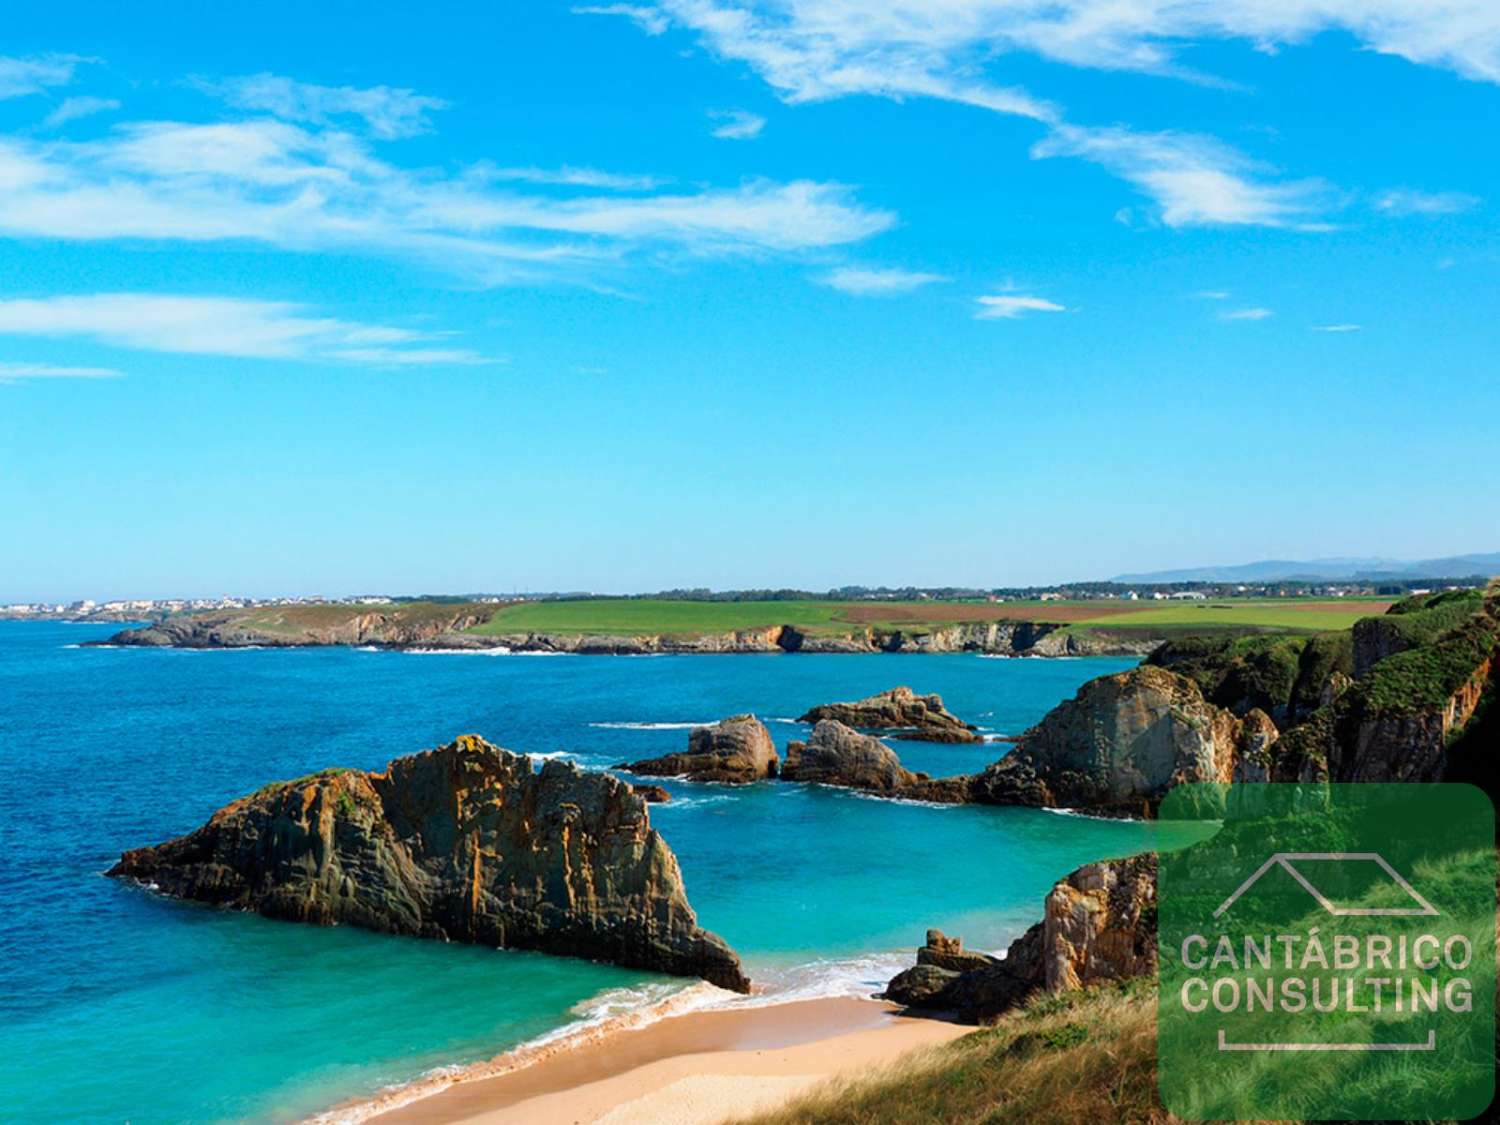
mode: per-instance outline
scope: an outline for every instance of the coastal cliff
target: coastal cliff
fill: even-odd
[[[1500,709],[1500,585],[1484,591],[1459,591],[1406,599],[1383,616],[1359,621],[1352,637],[1337,635],[1172,641],[1135,669],[1091,681],[1020,737],[1016,750],[978,774],[916,782],[891,795],[942,802],[1072,808],[1101,814],[1152,816],[1167,790],[1181,782],[1336,781],[1469,781],[1492,788],[1490,759]]]
[[[179,839],[126,852],[108,875],[131,878],[171,896],[317,924],[351,924],[373,930],[595,959],[635,968],[700,978],[743,993],[750,988],[736,955],[719,937],[698,927],[674,854],[650,824],[644,799],[623,781],[555,760],[534,771],[532,760],[467,734],[438,749],[396,759],[381,773],[333,769],[294,781],[275,783],[222,808],[201,828]]]
[[[502,606],[490,603],[415,602],[381,607],[306,605],[180,614],[143,627],[122,630],[99,644],[133,647],[222,648],[273,647],[366,646],[396,649],[493,650],[599,655],[784,653],[978,653],[1011,656],[1145,655],[1161,644],[1161,637],[1123,631],[1074,632],[1052,622],[999,621],[885,628],[851,625],[844,631],[811,629],[790,624],[702,633],[496,632],[491,621]]]

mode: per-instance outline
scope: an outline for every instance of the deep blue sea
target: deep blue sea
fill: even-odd
[[[124,848],[158,842],[196,828],[219,806],[266,783],[335,765],[368,768],[473,731],[517,752],[570,755],[591,768],[683,748],[687,726],[750,710],[765,719],[780,747],[806,730],[790,720],[815,703],[860,697],[899,684],[941,693],[954,712],[994,733],[1019,733],[1088,679],[1130,666],[1126,659],[1010,660],[975,656],[813,655],[616,657],[425,654],[341,649],[194,651],[76,647],[113,631],[111,626],[0,622],[0,1042],[0,1117],[8,1120],[193,1121],[293,1119],[443,1066],[480,1060],[569,1024],[668,994],[684,982],[573,960],[280,922],[165,900],[100,876]],[[1018,809],[940,808],[883,801],[832,789],[771,783],[738,789],[668,781],[676,799],[650,816],[678,855],[699,920],[739,950],[752,977],[780,995],[869,994],[907,962],[930,925],[961,935],[972,948],[1000,949],[1038,916],[1049,885],[1081,862],[1155,846],[1159,827]],[[938,775],[972,771],[1003,754],[1007,744],[963,747],[894,743],[906,765]]]

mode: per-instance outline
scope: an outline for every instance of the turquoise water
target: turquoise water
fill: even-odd
[[[1089,678],[1129,666],[1126,660],[1000,660],[969,656],[522,657],[323,650],[205,652],[76,648],[108,627],[0,622],[0,856],[0,1088],[6,1120],[288,1120],[445,1065],[479,1060],[575,1021],[679,989],[682,983],[581,961],[288,924],[163,900],[100,876],[122,850],[194,829],[223,803],[263,784],[335,764],[368,768],[472,730],[518,752],[568,754],[595,768],[683,747],[688,725],[747,710],[764,717],[780,746],[806,729],[789,721],[816,702],[857,697],[902,683],[943,694],[952,710],[996,733],[1018,733]],[[1084,861],[1154,846],[1157,827],[1014,809],[940,808],[880,801],[837,790],[770,783],[741,789],[667,782],[678,799],[650,814],[679,857],[699,919],[738,949],[752,977],[781,995],[870,992],[909,959],[928,925],[961,934],[972,947],[998,949],[1036,918],[1050,883]],[[998,757],[1007,746],[954,747],[895,743],[906,765],[936,774],[968,772]]]

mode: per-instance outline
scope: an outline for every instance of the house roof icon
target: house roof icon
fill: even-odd
[[[1414,889],[1411,884],[1380,855],[1373,852],[1279,852],[1272,855],[1227,898],[1214,912],[1214,918],[1219,917],[1259,880],[1274,867],[1280,866],[1307,891],[1327,913],[1337,916],[1436,916],[1440,912]],[[1403,889],[1416,905],[1407,907],[1354,908],[1335,906],[1295,865],[1299,861],[1375,862]]]

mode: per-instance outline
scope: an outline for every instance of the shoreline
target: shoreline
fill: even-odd
[[[308,1119],[317,1125],[377,1121],[385,1125],[444,1122],[487,1124],[608,1121],[613,1125],[641,1123],[707,1123],[775,1106],[828,1079],[879,1066],[920,1047],[943,1043],[975,1029],[933,1018],[900,1015],[898,1005],[874,999],[831,997],[735,1007],[693,1008],[695,988],[650,1008],[638,1010],[548,1041],[534,1043],[477,1064],[433,1074],[367,1099],[345,1103]]]

